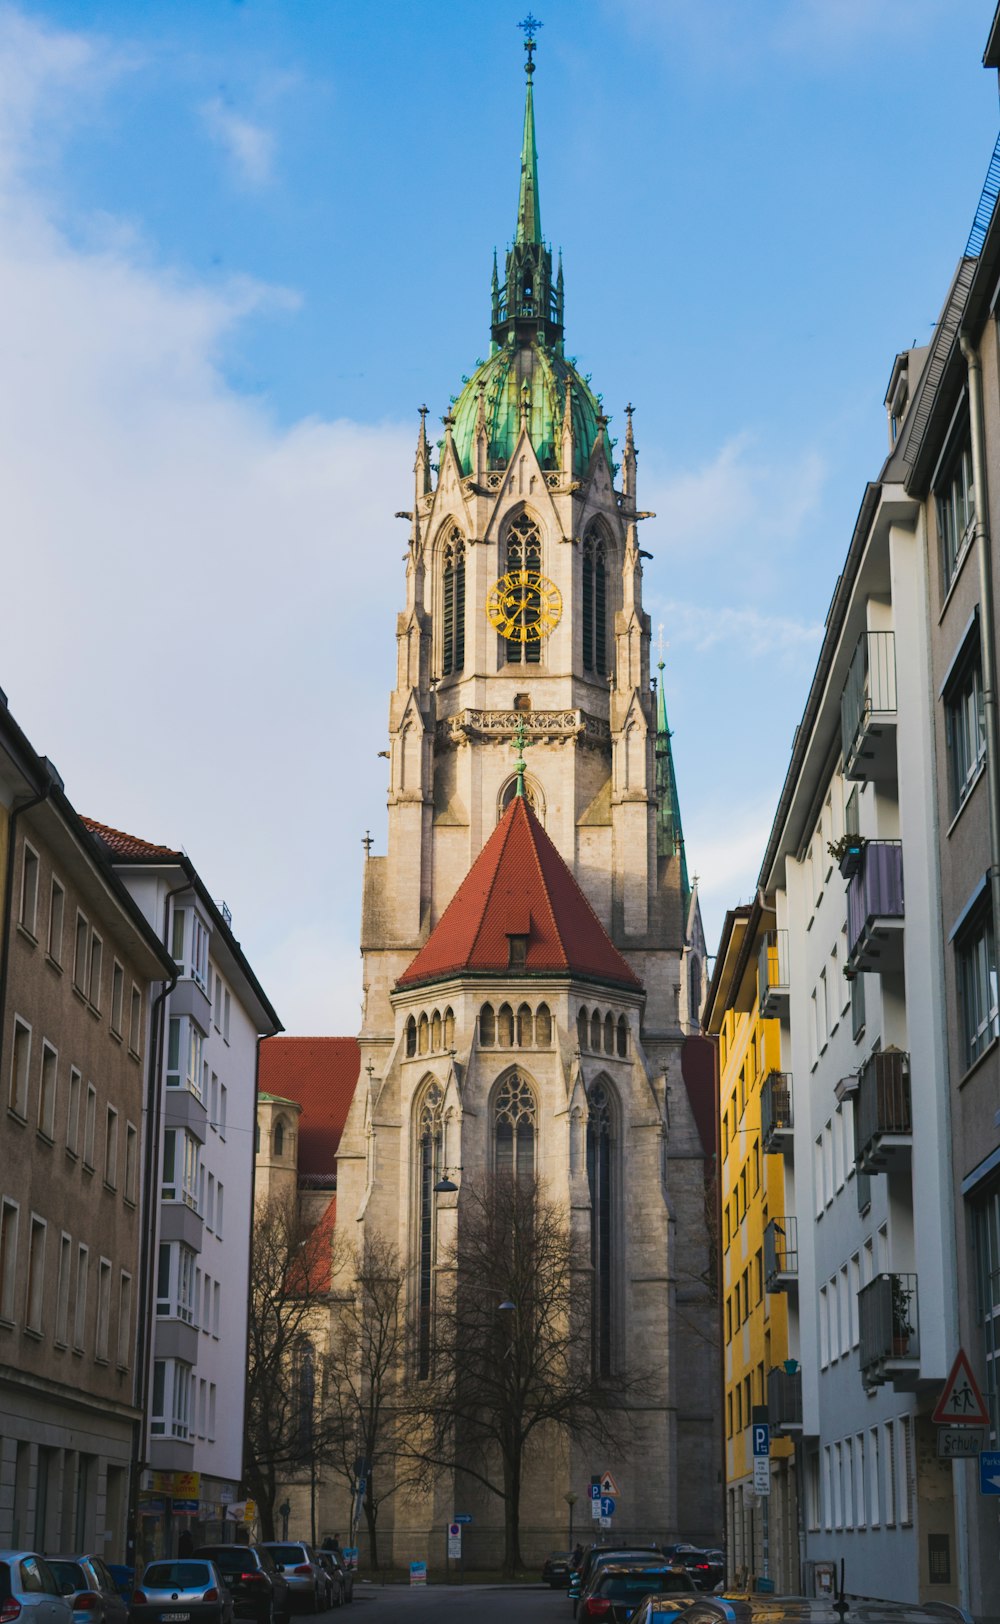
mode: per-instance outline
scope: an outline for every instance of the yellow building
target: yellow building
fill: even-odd
[[[724,1351],[724,1417],[728,1579],[756,1586],[770,1580],[778,1592],[799,1593],[799,1556],[795,1445],[802,1426],[801,1374],[798,1367],[797,1258],[791,1172],[783,1153],[791,1150],[791,1092],[780,1070],[780,1024],[759,996],[758,965],[762,953],[772,959],[778,951],[774,915],[757,903],[727,912],[704,1016],[705,1030],[716,1039],[719,1083],[720,1215],[721,1280]],[[755,1492],[752,1424],[767,1421],[769,1432],[768,1493]],[[779,981],[773,965],[763,978],[765,989]]]

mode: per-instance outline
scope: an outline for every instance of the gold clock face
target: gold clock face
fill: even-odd
[[[486,615],[504,639],[527,643],[540,641],[551,633],[561,618],[562,600],[558,588],[536,569],[516,568],[499,578],[489,593]]]

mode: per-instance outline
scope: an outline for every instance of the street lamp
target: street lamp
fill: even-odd
[[[569,1533],[568,1544],[571,1551],[573,1548],[573,1530],[574,1508],[578,1498],[577,1492],[569,1491],[563,1496],[569,1508]]]

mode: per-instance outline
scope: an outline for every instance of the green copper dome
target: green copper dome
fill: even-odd
[[[534,39],[530,33],[525,43],[527,77],[516,234],[506,257],[504,277],[501,283],[494,258],[491,324],[491,355],[467,381],[453,409],[455,446],[464,472],[469,475],[475,466],[475,441],[481,401],[488,439],[488,462],[491,467],[504,467],[512,456],[526,408],[529,435],[542,468],[560,468],[568,384],[570,389],[574,451],[573,475],[584,475],[600,430],[601,408],[593,392],[563,353],[563,276],[561,264],[554,279],[551,251],[541,237],[539,188],[532,87]]]
[[[591,390],[572,364],[535,332],[524,342],[510,342],[489,358],[471,376],[454,407],[454,443],[465,474],[474,468],[475,438],[481,390],[488,441],[488,461],[491,467],[505,466],[512,454],[520,431],[522,402],[526,402],[528,433],[542,468],[559,468],[568,381],[571,387],[571,404],[574,445],[574,475],[584,474],[599,430],[600,406]]]

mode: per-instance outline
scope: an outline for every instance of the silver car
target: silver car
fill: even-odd
[[[72,1609],[62,1593],[60,1583],[44,1558],[35,1552],[0,1550],[0,1624],[72,1624]]]
[[[153,1560],[145,1567],[141,1580],[134,1590],[129,1612],[130,1624],[234,1624],[234,1600],[214,1563],[208,1560],[187,1558]]]
[[[49,1564],[72,1607],[74,1624],[126,1624],[128,1609],[101,1557],[93,1554],[76,1556],[53,1556],[48,1558]]]
[[[325,1611],[331,1601],[329,1576],[317,1560],[315,1551],[306,1542],[290,1541],[262,1542],[279,1571],[283,1573],[289,1585],[289,1598],[292,1604],[313,1612]]]

